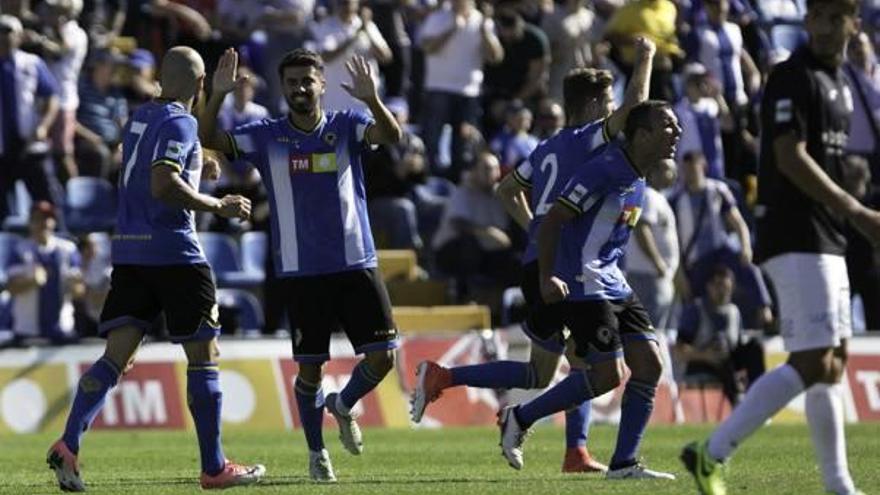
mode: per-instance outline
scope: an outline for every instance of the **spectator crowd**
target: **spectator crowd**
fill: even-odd
[[[538,142],[563,127],[562,79],[571,68],[587,66],[611,70],[618,102],[633,67],[635,37],[644,35],[657,44],[650,96],[671,101],[684,129],[675,166],[648,178],[651,187],[627,257],[628,277],[659,327],[681,329],[676,352],[690,370],[746,369],[751,378],[754,350],[744,329],[774,330],[773,290],[753,260],[759,101],[769,72],[804,42],[805,0],[364,0],[0,0],[0,285],[0,325],[13,340],[40,336],[59,343],[91,335],[109,282],[108,235],[112,233],[116,182],[122,165],[120,147],[128,114],[158,93],[155,62],[173,44],[191,45],[204,55],[208,71],[229,45],[238,49],[248,79],[225,102],[218,121],[223,130],[287,112],[275,67],[286,51],[305,46],[322,54],[328,85],[322,103],[328,111],[360,106],[338,83],[348,79],[344,63],[356,54],[367,58],[390,110],[405,130],[402,142],[365,152],[369,208],[379,248],[415,250],[424,276],[448,282],[452,301],[489,303],[497,322],[510,312],[504,290],[517,285],[525,236],[492,194],[497,181],[527,158]],[[205,248],[245,276],[220,278],[220,287],[252,289],[261,296],[267,334],[285,326],[265,237],[268,221],[266,193],[254,168],[216,155],[225,168],[221,181],[202,186],[249,197],[255,213],[247,223],[203,216],[198,225],[214,242]],[[851,40],[844,70],[851,88],[853,112],[844,187],[870,206],[880,207],[880,69],[874,48],[880,44],[880,10],[875,2],[863,2],[863,32]],[[880,256],[854,229],[847,256],[854,297],[861,301],[863,327],[880,330]],[[741,391],[737,384],[721,380],[732,402]],[[223,258],[230,251],[243,261]]]

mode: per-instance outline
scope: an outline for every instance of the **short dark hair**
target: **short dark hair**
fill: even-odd
[[[732,269],[726,265],[722,264],[715,264],[712,268],[710,275],[707,281],[708,282],[715,280],[717,278],[729,278],[735,282],[735,275]]]
[[[288,67],[313,67],[322,73],[324,70],[324,63],[322,57],[316,52],[302,48],[298,48],[286,54],[279,64],[278,69],[279,78],[283,78],[284,72]]]
[[[613,83],[613,76],[610,71],[584,67],[576,67],[568,72],[563,81],[563,104],[566,115],[579,114],[590,100],[602,96]]]
[[[624,129],[624,134],[627,140],[632,139],[638,130],[653,130],[654,126],[653,118],[655,114],[667,110],[671,110],[671,106],[668,102],[661,100],[647,100],[640,103],[631,109],[627,117]]]
[[[859,9],[859,0],[807,0],[807,11],[818,5],[827,4],[842,5],[849,8],[849,13],[854,15],[858,13]]]

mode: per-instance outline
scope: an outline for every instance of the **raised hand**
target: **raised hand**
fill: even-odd
[[[250,217],[251,209],[251,202],[249,199],[239,195],[225,195],[220,201],[220,208],[217,214],[226,218],[238,218],[242,220],[246,220]]]
[[[213,92],[217,94],[226,94],[234,90],[236,86],[242,84],[247,78],[238,76],[237,67],[238,69],[238,53],[232,48],[228,48],[220,58],[213,76],[212,85]]]
[[[653,41],[646,37],[642,36],[638,36],[635,40],[635,46],[636,52],[638,57],[645,59],[652,58],[656,52],[656,45]]]
[[[373,78],[372,69],[364,57],[360,56],[355,56],[346,63],[346,67],[351,77],[351,83],[341,83],[342,88],[348,92],[351,96],[368,104],[379,99],[376,86]]]

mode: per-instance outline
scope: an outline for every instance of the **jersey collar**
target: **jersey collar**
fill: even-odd
[[[290,129],[300,134],[308,136],[313,134],[317,131],[323,127],[327,119],[327,115],[325,111],[321,108],[321,117],[315,126],[315,127],[309,130],[303,129],[295,125],[292,120],[289,113],[288,114],[285,119]]]
[[[619,145],[618,147],[621,154],[623,155],[624,159],[630,167],[636,174],[640,178],[644,178],[645,174],[636,166],[633,160],[623,145]]]

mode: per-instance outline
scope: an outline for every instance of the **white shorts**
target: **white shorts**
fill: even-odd
[[[842,340],[852,337],[850,290],[846,262],[843,256],[809,253],[788,253],[774,257],[763,263],[762,267],[770,277],[776,289],[779,307],[780,330],[786,351],[791,352],[838,347]]]

